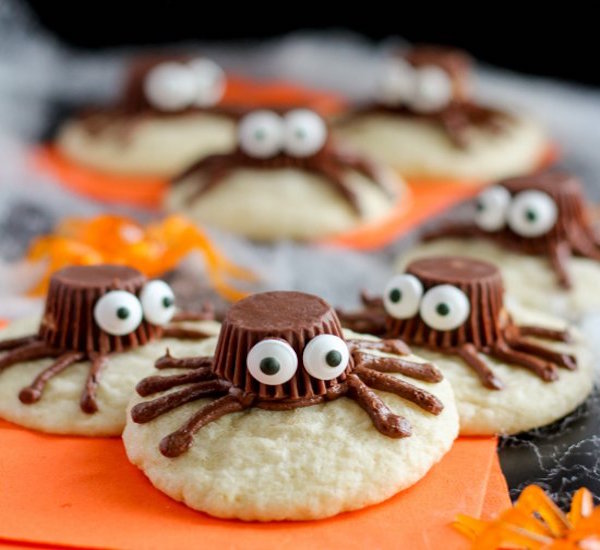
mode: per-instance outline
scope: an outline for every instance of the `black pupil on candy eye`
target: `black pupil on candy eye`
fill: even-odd
[[[401,299],[402,297],[402,293],[399,289],[395,288],[390,291],[389,295],[390,301],[394,303],[398,303]]]
[[[485,206],[482,201],[477,201],[476,204],[476,209],[479,213],[480,212],[484,210],[485,210]]]
[[[124,320],[128,318],[130,314],[129,308],[125,307],[119,307],[116,312],[117,317],[122,320]]]
[[[259,129],[255,131],[255,138],[260,141],[262,141],[266,136],[266,132],[263,130],[265,129]]]
[[[294,133],[295,133],[296,137],[300,139],[305,139],[306,135],[306,132],[301,128],[297,128]]]
[[[174,303],[174,302],[173,298],[169,296],[165,296],[162,300],[162,305],[163,303],[164,308],[170,308]]]
[[[326,355],[325,359],[327,364],[331,367],[335,367],[339,366],[342,360],[342,356],[340,352],[336,350],[330,350]]]
[[[537,212],[531,209],[527,209],[525,213],[525,217],[528,222],[535,222],[537,219]]]
[[[276,358],[272,357],[266,357],[260,361],[260,369],[264,374],[269,375],[273,375],[279,372],[280,368],[280,363]]]
[[[444,303],[441,303],[436,306],[436,311],[439,315],[444,316],[448,315],[450,312],[450,308],[448,304]]]

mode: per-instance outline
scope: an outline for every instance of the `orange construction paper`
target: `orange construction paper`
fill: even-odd
[[[488,484],[481,514],[477,517],[486,520],[494,519],[502,512],[508,509],[512,506],[507,483],[501,468],[498,455],[496,454],[493,459]]]
[[[481,513],[496,452],[496,440],[492,438],[461,438],[441,462],[418,484],[383,503],[357,512],[343,514],[327,520],[308,522],[248,523],[215,519],[191,510],[154,489],[142,473],[127,461],[120,439],[60,437],[30,431],[0,420],[0,544],[60,547],[157,549],[222,547],[251,549],[280,548],[397,548],[406,544],[414,550],[440,548],[448,550],[466,548],[465,539],[450,526],[456,515],[461,512],[478,517]]]

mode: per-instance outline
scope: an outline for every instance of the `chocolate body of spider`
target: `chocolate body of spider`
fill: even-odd
[[[504,384],[493,372],[479,354],[488,355],[509,363],[528,369],[547,382],[557,380],[559,368],[576,369],[576,357],[544,348],[529,337],[568,342],[569,336],[566,332],[533,326],[518,326],[512,320],[503,305],[503,284],[499,270],[490,263],[459,257],[431,257],[414,261],[408,265],[405,274],[394,277],[389,284],[379,307],[386,313],[385,337],[401,339],[409,344],[426,348],[443,354],[459,356],[476,374],[484,386],[493,390],[501,390]],[[341,316],[342,322],[350,329],[361,315],[356,312],[345,323],[345,315]],[[371,303],[370,310],[376,307]]]
[[[342,150],[328,140],[319,151],[309,156],[301,157],[295,157],[283,152],[269,158],[258,158],[248,155],[240,148],[228,154],[216,154],[205,158],[196,163],[174,180],[175,185],[185,181],[191,176],[196,176],[203,179],[197,189],[191,193],[189,200],[194,201],[222,183],[233,171],[246,168],[251,169],[273,169],[292,168],[312,173],[322,177],[344,200],[348,202],[356,213],[361,213],[361,208],[357,195],[347,181],[345,171],[353,170],[370,179],[374,185],[380,188],[391,198],[395,196],[395,191],[385,180],[377,167],[363,157]]]
[[[420,109],[414,106],[415,102],[409,97],[398,97],[398,101],[378,100],[357,110],[358,113],[379,113],[413,118],[427,122],[432,122],[440,126],[454,145],[464,150],[469,144],[469,131],[474,128],[482,128],[495,133],[503,131],[512,118],[504,112],[478,104],[471,98],[470,85],[472,62],[469,56],[463,51],[447,47],[422,45],[414,47],[403,53],[396,54],[390,61],[392,68],[395,60],[403,64],[407,64],[417,71],[434,69],[440,70],[446,75],[448,91],[446,100],[436,108]],[[413,87],[413,94],[419,94],[419,84],[417,78]]]
[[[430,382],[438,382],[443,377],[433,365],[412,362],[401,357],[377,356],[371,353],[375,350],[402,355],[410,350],[399,340],[345,340],[335,311],[325,302],[316,296],[295,292],[269,292],[248,297],[231,307],[223,322],[214,357],[178,358],[167,356],[157,361],[156,368],[182,368],[182,373],[166,376],[155,376],[142,380],[137,387],[138,394],[146,396],[169,391],[160,396],[134,406],[130,414],[135,423],[145,423],[184,404],[206,397],[216,398],[211,403],[201,405],[182,427],[162,439],[159,450],[167,457],[181,456],[192,444],[194,434],[205,425],[225,415],[254,407],[277,411],[309,406],[345,397],[355,400],[367,412],[377,430],[389,437],[398,438],[411,436],[411,426],[406,419],[392,412],[372,389],[392,393],[412,402],[430,414],[439,414],[444,406],[433,394],[387,373],[401,373],[409,377]]]
[[[44,312],[37,334],[8,340],[0,341],[0,372],[9,367],[18,367],[18,363],[47,358],[55,358],[54,362],[40,373],[31,383],[20,392],[19,399],[25,404],[32,404],[40,399],[49,380],[76,363],[87,360],[92,363],[81,397],[80,406],[82,411],[90,414],[97,411],[96,392],[106,358],[112,353],[125,352],[162,337],[191,338],[204,338],[209,336],[199,331],[150,322],[146,317],[150,315],[154,320],[170,318],[176,319],[172,293],[166,284],[161,281],[147,281],[146,277],[138,271],[129,267],[112,265],[68,267],[57,272],[51,278]],[[196,314],[184,314],[184,318],[204,319],[211,315]]]
[[[600,242],[590,222],[581,183],[576,177],[564,172],[548,172],[540,174],[503,180],[495,187],[483,192],[477,200],[477,211],[473,222],[449,223],[424,234],[424,240],[447,237],[482,238],[497,243],[503,247],[523,254],[546,257],[557,276],[558,282],[563,288],[570,288],[572,284],[568,266],[569,258],[573,255],[600,260]],[[495,216],[498,208],[504,208],[506,212],[504,219],[498,221],[498,227],[491,229],[485,226],[485,216]],[[502,190],[506,191],[506,205],[502,206],[490,203],[490,193],[497,193]],[[527,227],[542,223],[540,230],[533,234]],[[536,192],[544,195],[531,196],[531,192]],[[550,217],[549,208],[554,214]]]

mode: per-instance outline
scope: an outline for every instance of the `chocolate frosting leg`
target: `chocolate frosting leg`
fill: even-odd
[[[571,255],[569,244],[565,242],[560,242],[550,247],[550,252],[549,250],[551,264],[557,275],[560,286],[566,289],[572,288],[572,282],[569,273],[568,266]]]
[[[432,363],[420,363],[409,361],[396,357],[379,357],[356,351],[354,356],[357,366],[366,367],[375,371],[383,373],[399,373],[420,380],[430,382],[440,382],[443,378],[441,373]]]
[[[182,385],[214,379],[214,375],[208,366],[191,370],[182,374],[177,374],[169,376],[154,376],[148,377],[140,381],[136,387],[136,392],[143,397],[174,388]]]
[[[551,382],[558,379],[558,373],[555,365],[545,360],[539,359],[526,353],[513,350],[505,344],[500,344],[495,347],[490,349],[490,355],[506,362],[527,368],[547,382]]]
[[[480,358],[474,345],[466,343],[454,350],[457,355],[475,372],[484,386],[489,389],[494,390],[501,390],[504,386],[503,382],[496,376],[484,360]]]
[[[87,378],[85,386],[80,399],[80,407],[83,412],[90,414],[92,414],[98,411],[98,406],[96,396],[101,373],[106,364],[106,356],[99,354],[92,354],[90,358],[92,362],[91,368]]]

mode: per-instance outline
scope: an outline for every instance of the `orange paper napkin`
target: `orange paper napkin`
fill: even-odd
[[[278,549],[317,548],[396,548],[409,542],[411,549],[439,548],[452,549],[466,548],[465,540],[449,525],[459,512],[479,517],[483,509],[488,513],[507,502],[501,502],[495,438],[461,438],[441,462],[418,484],[383,503],[366,509],[315,522],[248,523],[215,519],[187,508],[154,489],[144,475],[127,461],[120,439],[64,437],[46,435],[26,430],[0,420],[0,543],[8,548],[23,545],[35,547],[131,548],[141,549],[210,548]],[[490,475],[494,476],[494,499],[489,500]]]

